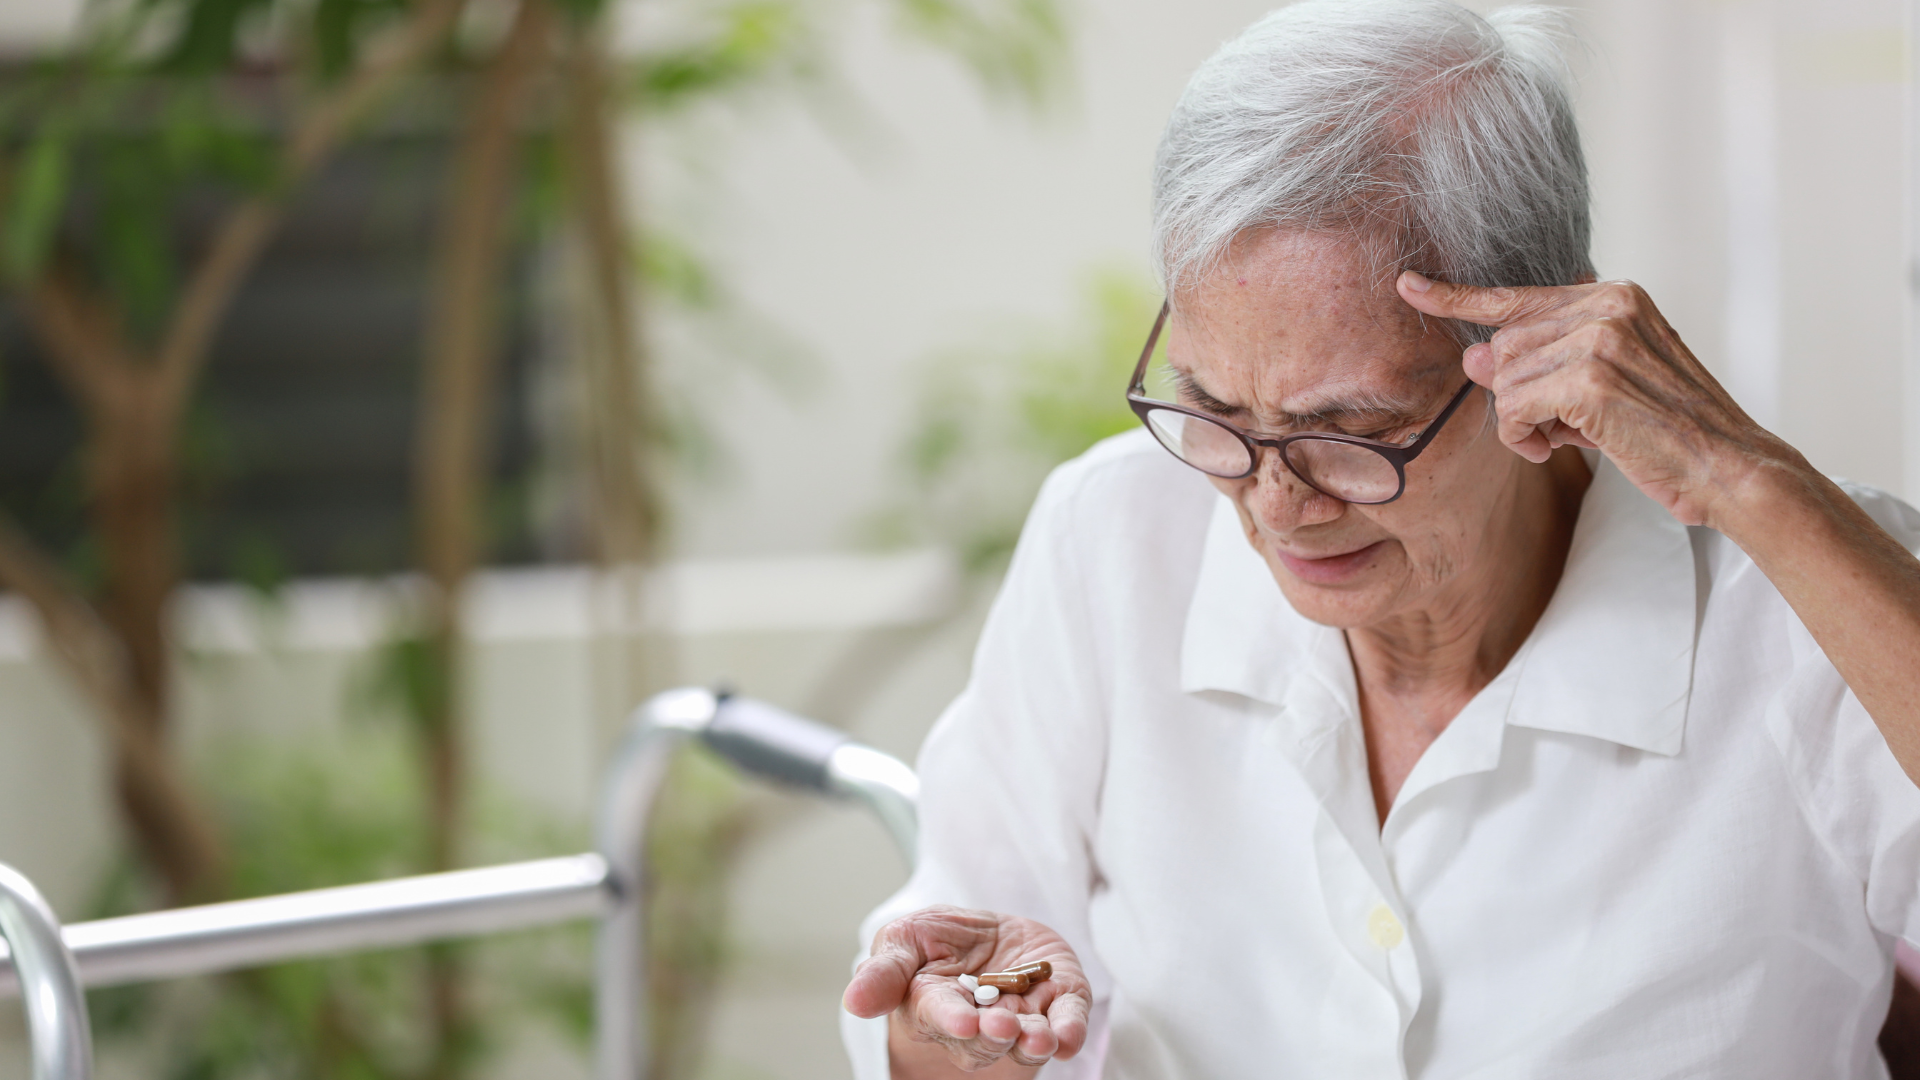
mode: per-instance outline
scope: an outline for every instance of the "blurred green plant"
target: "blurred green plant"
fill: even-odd
[[[470,968],[488,975],[459,1054],[466,1062],[480,1058],[519,1023],[545,1023],[571,1040],[583,1043],[576,990],[589,983],[590,930],[583,926],[491,938],[460,945],[398,950],[283,965],[225,976],[91,992],[97,1039],[108,1060],[132,1054],[148,1074],[165,1078],[256,1076],[409,1080],[429,1074],[436,1059],[424,990],[432,953],[457,947]],[[421,780],[408,739],[389,725],[360,724],[325,737],[294,741],[258,737],[226,744],[206,763],[204,788],[232,847],[235,896],[267,895],[398,876],[419,865],[429,841],[419,808]],[[582,848],[585,837],[500,792],[489,792],[479,812],[475,844],[496,862]],[[106,883],[94,907],[97,918],[140,908],[137,867],[123,863]]]
[[[463,662],[455,598],[486,554],[485,422],[498,394],[494,369],[508,247],[530,233],[571,230],[584,268],[586,416],[599,557],[621,565],[650,559],[661,520],[657,457],[673,427],[651,383],[636,299],[643,290],[707,305],[725,293],[692,255],[637,243],[613,151],[615,122],[832,78],[826,26],[849,9],[820,0],[659,0],[643,46],[631,56],[607,55],[611,4],[590,0],[95,0],[71,48],[39,59],[0,87],[0,276],[88,423],[74,485],[87,525],[68,551],[49,551],[0,513],[0,580],[38,608],[51,644],[114,738],[118,796],[136,859],[114,881],[122,902],[183,902],[455,865],[483,851],[465,788]],[[167,611],[180,577],[181,498],[223,460],[194,419],[211,344],[294,199],[361,130],[396,115],[453,130],[423,341],[416,521],[427,588],[417,617],[382,655],[387,703],[405,722],[389,726],[386,759],[296,769],[254,762],[189,777],[170,748],[175,696]],[[109,1029],[163,1045],[167,1077],[326,1076],[440,1080],[466,1073],[486,1046],[475,1018],[498,988],[466,950],[433,949],[204,981],[145,1008],[133,994],[99,1002]],[[684,815],[656,832],[656,983],[676,989],[660,1006],[656,1076],[685,1076],[697,1056],[697,1017],[724,953],[722,886],[750,819],[727,785],[681,765],[674,781]],[[1066,32],[1053,0],[876,0],[910,33],[965,62],[994,95],[1038,103],[1056,90]],[[270,593],[281,571],[258,538],[226,538],[255,586]],[[346,803],[350,776],[385,780]],[[261,788],[237,785],[248,774],[275,778]]]
[[[1133,429],[1138,423],[1125,401],[1125,387],[1161,299],[1153,284],[1141,276],[1114,269],[1091,273],[1082,289],[1079,309],[1065,326],[1012,325],[979,344],[939,352],[924,363],[919,398],[897,457],[895,493],[865,524],[869,539],[882,544],[937,543],[958,551],[966,567],[981,574],[997,571],[1010,554],[1035,493],[1048,471],[1107,437]]]

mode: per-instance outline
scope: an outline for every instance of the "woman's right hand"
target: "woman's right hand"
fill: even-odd
[[[1034,1068],[1053,1058],[1071,1058],[1086,1039],[1091,992],[1074,952],[1057,933],[1036,921],[978,910],[933,906],[883,926],[875,938],[871,956],[857,968],[842,1000],[849,1013],[866,1018],[890,1014],[890,1045],[896,1048],[896,1075],[913,1075],[913,1069],[899,1069],[901,1056],[920,1058],[934,1050],[959,1071],[974,1072],[1004,1063]],[[1021,994],[1004,993],[992,1006],[978,1007],[957,976],[1004,970],[1043,959],[1053,965],[1050,977]]]

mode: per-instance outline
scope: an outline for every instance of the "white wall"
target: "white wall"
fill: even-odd
[[[747,306],[772,318],[829,377],[814,393],[780,393],[766,380],[724,378],[703,351],[666,350],[665,365],[710,388],[705,407],[738,463],[734,483],[689,491],[677,542],[689,554],[789,552],[846,546],[856,520],[881,500],[923,358],[1023,316],[1064,323],[1088,268],[1119,265],[1145,274],[1147,172],[1158,129],[1188,73],[1214,46],[1270,7],[1269,0],[1071,0],[1075,45],[1072,103],[1043,120],[987,103],[953,60],[901,40],[878,4],[822,3],[817,11],[856,13],[836,45],[855,107],[826,122],[798,99],[697,116],[700,168],[686,169],[686,128],[634,131],[634,200],[707,249]],[[1908,293],[1906,0],[1569,0],[1589,47],[1579,93],[1594,186],[1600,271],[1643,282],[1693,347],[1764,417],[1824,469],[1911,493],[1899,461],[1920,452],[1920,430],[1903,440]],[[0,44],[55,41],[82,0],[0,0]],[[647,0],[624,0],[636,28]]]
[[[793,402],[748,382],[711,405],[726,430],[756,433],[736,446],[742,474],[732,486],[692,497],[679,537],[689,551],[833,548],[884,492],[884,462],[898,443],[923,357],[1022,315],[1066,323],[1076,284],[1091,265],[1121,265],[1145,274],[1147,174],[1158,129],[1189,72],[1216,44],[1267,9],[1266,0],[1105,0],[1075,5],[1078,105],[1066,116],[1036,122],[985,104],[955,64],[887,37],[883,20],[863,19],[845,44],[853,85],[890,135],[851,152],[796,104],[734,129],[692,203],[677,202],[672,174],[649,176],[655,211],[689,215],[744,296],[809,347],[831,379],[825,390]],[[1581,0],[1573,6],[1591,53],[1581,64],[1580,106],[1595,186],[1596,254],[1602,275],[1640,280],[1699,354],[1782,434],[1827,470],[1902,491],[1902,374],[1906,349],[1905,74],[1902,0]],[[848,424],[851,406],[882,411]]]
[[[1826,470],[1914,496],[1917,477],[1904,476],[1902,391],[1908,344],[1905,8],[1900,0],[1723,0],[1588,0],[1581,8],[1595,54],[1582,85],[1582,113],[1596,187],[1597,258],[1602,275],[1631,277],[1645,284],[1683,336],[1756,414]]]

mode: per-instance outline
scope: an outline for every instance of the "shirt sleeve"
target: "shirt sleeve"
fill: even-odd
[[[1083,461],[1057,470],[1041,491],[982,632],[968,685],[932,728],[920,752],[919,861],[907,884],[866,919],[861,928],[862,957],[878,929],[899,916],[937,903],[979,908],[1035,919],[1060,933],[1083,963],[1095,993],[1094,1024],[1102,1026],[1107,979],[1089,943],[1088,904],[1099,875],[1091,854],[1106,747],[1101,650],[1088,617],[1085,553],[1074,540]],[[886,1021],[843,1016],[843,1031],[857,1080],[887,1080]],[[1097,1075],[1104,1031],[1090,1031],[1087,1049],[1071,1061],[1051,1063],[1041,1073],[1050,1080]]]
[[[1863,882],[1867,918],[1878,932],[1920,945],[1920,790],[1900,766],[1875,723],[1814,640],[1795,619],[1796,660],[1787,681],[1770,706],[1768,722],[1783,738],[1790,770],[1811,824],[1834,856]],[[1910,552],[1920,547],[1920,511],[1881,491],[1843,484],[1848,493]]]

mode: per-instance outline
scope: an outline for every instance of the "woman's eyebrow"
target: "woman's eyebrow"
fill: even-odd
[[[1328,422],[1344,419],[1390,424],[1410,423],[1420,419],[1432,408],[1432,402],[1423,397],[1396,397],[1361,388],[1354,388],[1331,396],[1318,407],[1301,414],[1291,414],[1302,420]]]
[[[1365,420],[1378,423],[1410,423],[1422,418],[1431,403],[1424,400],[1390,397],[1371,390],[1354,388],[1306,412],[1281,414],[1274,419],[1291,426],[1301,426],[1345,420]],[[1223,416],[1229,416],[1246,412],[1245,408],[1223,402],[1205,389],[1189,371],[1169,367],[1180,395],[1201,410]]]
[[[1171,372],[1180,396],[1188,400],[1204,411],[1224,416],[1231,415],[1244,411],[1239,407],[1228,404],[1219,400],[1202,387],[1190,372],[1177,368],[1172,368]]]

